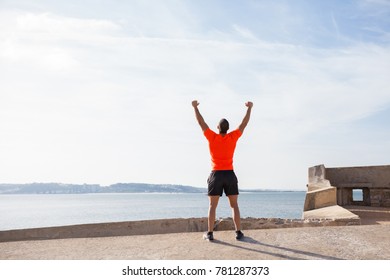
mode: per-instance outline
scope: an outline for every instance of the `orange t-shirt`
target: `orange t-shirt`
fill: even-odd
[[[212,170],[233,170],[233,157],[236,145],[238,139],[243,133],[238,129],[235,130],[223,136],[216,133],[209,128],[204,131],[204,134],[207,139],[209,143],[209,147],[211,158]]]

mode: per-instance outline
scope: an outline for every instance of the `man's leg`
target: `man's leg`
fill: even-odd
[[[220,196],[218,195],[214,196],[209,196],[209,202],[208,221],[208,232],[213,232],[215,220],[216,218],[216,210]]]
[[[236,232],[241,230],[240,216],[240,213],[238,205],[238,195],[229,195],[228,197],[230,206],[232,210],[232,216],[234,223]]]

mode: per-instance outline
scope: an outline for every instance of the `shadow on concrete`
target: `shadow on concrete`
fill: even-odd
[[[347,206],[343,207],[345,208],[356,215],[360,217],[361,221],[361,225],[371,225],[390,224],[390,208],[388,207],[374,207],[368,206],[370,207],[364,206]]]
[[[258,253],[260,254],[264,254],[284,259],[291,260],[306,260],[311,259],[334,260],[344,260],[342,259],[331,256],[328,256],[316,253],[282,247],[260,242],[250,237],[246,236],[245,235],[244,239],[239,241],[239,242],[252,244],[272,248],[270,251],[265,250],[255,249],[237,245],[218,240],[214,240],[213,243],[227,246],[234,247],[238,249],[245,250]],[[303,257],[294,257],[290,255],[281,253],[273,252],[272,249],[277,250],[285,251],[300,255]]]

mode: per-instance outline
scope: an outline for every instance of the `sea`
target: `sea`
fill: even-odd
[[[97,223],[130,221],[175,218],[207,217],[208,207],[208,199],[207,194],[199,193],[109,193],[99,194],[24,194],[0,195],[0,231],[5,230],[45,227]],[[263,191],[261,192],[241,192],[238,199],[241,217],[298,219],[302,217],[304,200],[306,192],[302,191]],[[232,217],[227,197],[224,196],[220,198],[217,210],[217,218]]]

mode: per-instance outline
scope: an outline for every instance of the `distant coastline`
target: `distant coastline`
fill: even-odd
[[[104,193],[177,193],[201,193],[206,192],[206,189],[180,185],[158,184],[132,183],[119,183],[107,186],[103,186],[96,184],[84,184],[80,185],[76,184],[48,183],[32,183],[28,184],[0,184],[0,194],[71,194]]]
[[[0,184],[0,195],[13,194],[80,194],[103,193],[207,193],[207,188],[202,188],[182,185],[168,184],[158,184],[136,183],[119,183],[107,186],[102,186],[98,184],[73,184],[51,183],[29,183],[27,184]],[[296,190],[279,190],[261,189],[249,190],[241,189],[240,192],[253,192],[276,191],[290,192]]]

